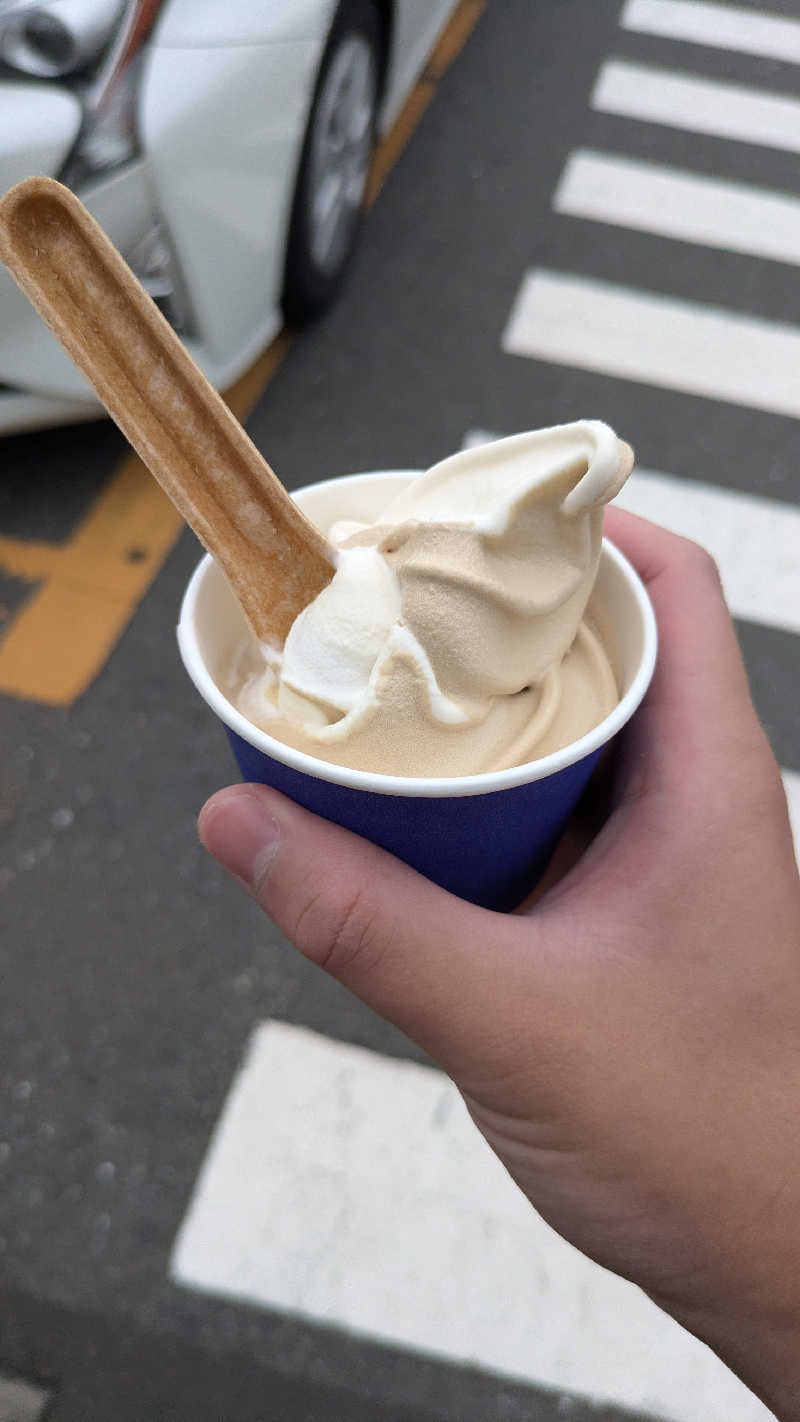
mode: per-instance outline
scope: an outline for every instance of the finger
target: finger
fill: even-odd
[[[635,882],[678,842],[688,842],[690,825],[702,836],[709,813],[718,802],[721,782],[746,817],[747,800],[761,800],[779,780],[777,767],[751,703],[746,673],[714,563],[703,549],[638,517],[612,508],[607,510],[605,531],[638,570],[652,600],[659,629],[658,662],[651,687],[640,710],[618,738],[602,779],[592,778],[578,812],[543,879],[519,910],[524,914],[574,890],[582,898],[621,873]],[[676,825],[680,826],[680,841],[673,838]]]
[[[511,941],[511,919],[479,909],[445,892],[398,860],[364,840],[304,810],[276,792],[259,785],[241,785],[217,792],[200,812],[199,831],[204,847],[241,881],[299,951],[353,991],[362,1000],[409,1035],[454,1075],[469,1070],[485,1032],[488,1002],[502,1012],[499,966]]]
[[[632,562],[646,586],[655,610],[659,639],[658,661],[652,684],[629,741],[638,753],[645,741],[651,752],[649,774],[656,772],[663,780],[675,783],[680,758],[684,776],[701,766],[710,771],[735,756],[764,750],[765,742],[752,706],[745,668],[714,560],[696,544],[621,510],[607,510],[606,534]]]

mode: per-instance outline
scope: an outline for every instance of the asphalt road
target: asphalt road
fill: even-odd
[[[173,632],[182,591],[199,551],[188,531],[179,540],[93,684],[66,709],[10,695],[0,699],[0,880],[3,926],[0,948],[0,1370],[47,1387],[49,1422],[123,1422],[127,1419],[387,1419],[396,1422],[610,1418],[624,1415],[482,1369],[417,1354],[280,1312],[201,1295],[169,1279],[169,1256],[246,1043],[256,1024],[274,1018],[395,1060],[421,1060],[413,1046],[299,959],[198,848],[193,823],[205,796],[233,777],[227,746],[179,666]],[[800,197],[796,154],[591,108],[592,87],[607,56],[792,96],[798,69],[779,60],[619,29],[619,0],[493,0],[438,92],[371,213],[345,298],[321,324],[297,337],[249,419],[250,432],[290,488],[320,477],[370,468],[427,466],[478,431],[505,433],[586,415],[604,417],[635,446],[640,466],[668,475],[690,493],[700,485],[757,497],[782,516],[800,497],[799,427],[792,414],[592,367],[510,350],[504,334],[526,274],[535,267],[785,327],[800,327],[800,279],[791,263],[554,211],[553,196],[569,156],[577,150],[621,155]],[[67,541],[105,487],[123,450],[114,428],[101,424],[5,440],[0,534],[22,540]],[[800,640],[788,624],[754,615],[738,620],[756,702],[784,770],[800,773]],[[25,579],[0,572],[0,594],[9,626],[32,592]],[[793,0],[773,0],[771,10],[793,17]],[[766,578],[773,554],[761,549]]]

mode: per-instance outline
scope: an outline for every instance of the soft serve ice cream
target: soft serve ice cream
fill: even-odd
[[[323,760],[363,770],[401,776],[460,776],[525,764],[573,742],[595,727],[618,703],[618,687],[598,629],[585,616],[601,552],[603,505],[617,494],[632,468],[633,454],[605,423],[585,420],[516,436],[454,455],[409,482],[372,523],[339,522],[325,532],[340,552],[333,580],[295,620],[282,649],[240,647],[230,674],[232,697],[245,717],[278,739]]]

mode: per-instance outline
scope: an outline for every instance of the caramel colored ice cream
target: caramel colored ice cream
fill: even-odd
[[[340,553],[334,579],[296,619],[281,650],[252,644],[238,650],[230,675],[230,695],[243,714],[271,735],[322,760],[363,770],[401,776],[458,776],[508,768],[539,758],[581,738],[618,704],[618,687],[601,637],[585,616],[601,553],[603,505],[617,494],[632,468],[633,452],[602,422],[587,420],[519,435],[451,456],[411,481],[372,524],[336,523],[325,531]]]

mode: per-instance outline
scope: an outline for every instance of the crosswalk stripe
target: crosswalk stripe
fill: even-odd
[[[16,1378],[0,1376],[0,1422],[40,1422],[51,1398],[51,1393],[35,1385]]]
[[[685,479],[637,467],[614,503],[706,547],[717,563],[732,616],[800,635],[800,508],[694,480]],[[475,447],[498,437],[486,431],[471,430],[464,439],[464,447]]]
[[[716,178],[701,177],[679,169],[588,150],[578,150],[569,157],[552,203],[557,212],[713,247],[796,264],[800,263],[800,199]]]
[[[525,276],[502,338],[504,351],[790,416],[800,417],[800,329],[576,276],[537,268]]]
[[[729,605],[735,617],[800,634],[800,509],[746,494],[637,468],[615,502],[620,506],[704,545],[717,560]]]
[[[767,1422],[768,1413],[710,1352],[655,1308],[643,1293],[584,1259],[536,1216],[472,1126],[457,1090],[440,1072],[335,1041],[275,1020],[257,1028],[217,1126],[172,1256],[172,1278],[186,1286],[331,1323],[392,1344],[685,1422]]]
[[[757,91],[749,87],[699,78],[686,74],[619,60],[609,60],[602,65],[592,96],[592,105],[597,110],[684,130],[800,153],[800,100]]]
[[[774,14],[765,14],[749,9],[697,0],[627,0],[619,22],[625,29],[717,48],[790,62],[800,63],[800,21]]]
[[[728,604],[734,617],[800,634],[800,510],[757,497],[638,468],[615,501],[620,506],[705,546],[717,560]],[[787,797],[797,856],[800,863],[800,774],[785,769],[781,770]],[[462,443],[465,449],[489,442],[500,436],[485,429],[470,429]]]

